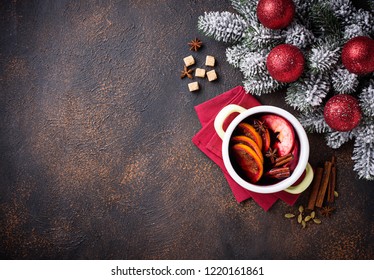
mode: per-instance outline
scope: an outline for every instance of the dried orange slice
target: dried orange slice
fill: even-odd
[[[231,140],[232,144],[236,144],[241,143],[246,145],[252,148],[256,153],[260,159],[262,164],[264,163],[264,158],[260,148],[258,146],[252,139],[248,137],[243,135],[238,135],[240,136],[235,136],[231,138]]]
[[[262,150],[262,139],[260,135],[253,126],[247,123],[243,122],[241,122],[237,127],[237,131],[241,134],[246,136],[252,139],[256,143],[260,150]]]
[[[256,183],[261,177],[263,173],[263,165],[260,159],[254,150],[250,147],[244,144],[240,143],[232,146],[231,151],[232,155],[244,174],[251,183]]]

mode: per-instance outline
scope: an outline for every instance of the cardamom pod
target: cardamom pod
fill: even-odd
[[[295,215],[291,213],[287,213],[284,215],[286,219],[287,217],[288,219],[296,217],[295,216]]]
[[[321,220],[317,218],[316,218],[312,220],[314,221],[313,222],[317,224],[321,224]]]
[[[308,216],[305,217],[304,220],[306,222],[310,221],[312,218],[312,217],[308,215]]]
[[[337,191],[334,191],[334,197],[338,198],[339,194]]]
[[[302,213],[304,212],[304,208],[301,204],[299,207],[299,212]]]
[[[301,212],[298,216],[298,223],[300,224],[302,221],[302,217],[303,219]]]
[[[315,211],[312,211],[310,216],[311,216],[312,219],[316,218],[315,217]]]
[[[306,227],[306,223],[303,219],[302,224],[302,228],[305,228]]]

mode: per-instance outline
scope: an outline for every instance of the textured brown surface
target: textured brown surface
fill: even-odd
[[[283,214],[296,209],[278,201],[267,214],[251,200],[241,204],[237,204],[219,168],[192,144],[191,137],[201,128],[194,111],[195,106],[241,83],[241,74],[225,62],[225,45],[199,35],[196,27],[197,17],[207,11],[231,9],[228,1],[167,1],[18,1],[0,1],[0,256],[6,259],[312,259],[374,259],[373,186],[369,182],[356,179],[351,160],[352,142],[335,151],[327,148],[322,135],[310,135],[312,165],[319,165],[335,153],[338,164],[337,188],[341,196],[337,200],[337,212],[329,219],[324,219],[322,225],[312,225],[304,230],[294,221],[283,219]],[[216,56],[219,80],[213,83],[201,82],[201,91],[196,94],[189,93],[187,87],[188,79],[181,80],[179,76],[183,66],[182,58],[191,54],[186,43],[198,35],[206,45],[196,54],[197,66],[203,66],[205,54]],[[282,92],[259,98],[261,102],[289,109],[284,103]],[[307,191],[297,204],[307,204]]]

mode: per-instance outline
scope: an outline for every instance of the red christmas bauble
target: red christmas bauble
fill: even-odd
[[[267,69],[270,75],[276,80],[280,82],[290,83],[296,81],[301,75],[303,73],[305,61],[303,54],[300,49],[293,45],[287,44],[281,44],[272,49],[268,55],[266,63]]]
[[[327,124],[333,129],[339,131],[349,131],[356,127],[359,123],[361,119],[361,111],[358,100],[354,97],[350,95],[346,94],[338,94],[329,99],[326,104],[324,108],[324,118]]]
[[[260,22],[266,27],[272,29],[281,29],[287,27],[292,21],[294,17],[295,13],[295,6],[292,0],[259,0],[257,7],[257,16]]]
[[[343,47],[342,52],[342,61],[347,70],[351,72],[359,75],[374,72],[374,40],[368,37],[364,36],[359,36],[349,40]]]

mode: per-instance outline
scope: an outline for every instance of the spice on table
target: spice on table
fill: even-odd
[[[181,72],[181,79],[182,79],[187,76],[188,78],[192,79],[193,77],[191,73],[192,73],[193,69],[188,69],[185,65],[184,68]]]
[[[190,46],[190,50],[194,51],[198,51],[202,46],[202,41],[196,38],[195,39],[189,42],[188,45]]]
[[[316,170],[314,178],[312,184],[311,195],[310,193],[307,209],[310,210],[314,210],[315,204],[319,190],[322,178],[323,172],[323,168],[319,167],[315,169]]]
[[[325,206],[321,208],[320,212],[322,216],[328,217],[335,211],[335,207],[327,206]]]
[[[336,158],[334,155],[331,160],[332,167],[331,168],[331,172],[329,180],[328,190],[327,197],[327,202],[329,203],[333,203],[335,198],[334,193],[336,185]]]
[[[322,207],[324,200],[326,192],[328,186],[331,169],[331,165],[332,165],[330,161],[326,161],[324,165],[323,172],[322,180],[315,205],[317,207]]]

